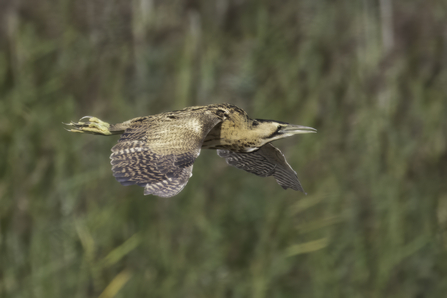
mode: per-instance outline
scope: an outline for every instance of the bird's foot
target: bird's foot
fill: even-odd
[[[112,134],[109,129],[110,128],[110,124],[99,119],[95,117],[88,116],[84,116],[78,122],[62,123],[69,126],[71,126],[71,128],[66,130],[71,132],[84,133],[102,135],[110,135]],[[83,122],[84,119],[87,119],[87,121]]]

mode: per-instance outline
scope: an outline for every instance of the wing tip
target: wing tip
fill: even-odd
[[[176,189],[162,188],[159,189],[152,187],[155,186],[148,183],[144,186],[144,195],[154,195],[160,197],[167,198],[172,197],[176,195],[181,192],[186,185],[186,183],[180,187]]]

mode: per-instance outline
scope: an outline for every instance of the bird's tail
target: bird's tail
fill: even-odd
[[[89,116],[86,116],[81,118],[78,122],[62,123],[70,127],[65,130],[72,132],[83,133],[108,136],[109,135],[119,134],[123,133],[123,131],[119,125],[112,125],[97,118]],[[86,121],[82,120],[86,119]]]

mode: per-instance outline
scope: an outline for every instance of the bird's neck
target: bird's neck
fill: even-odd
[[[224,149],[233,151],[238,152],[251,152],[259,149],[264,143],[254,135],[253,131],[251,130],[243,124],[238,124],[231,121],[223,121],[214,127],[209,133],[205,139],[203,143],[202,148],[207,149]]]

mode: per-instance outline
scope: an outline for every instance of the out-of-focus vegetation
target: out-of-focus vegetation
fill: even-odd
[[[3,0],[0,5],[0,297],[6,297],[312,297],[447,297],[447,7],[445,1],[364,0],[360,1],[286,0],[282,1],[218,0],[133,0]],[[203,150],[195,165],[193,178],[176,198],[143,197],[143,189],[136,186],[122,187],[112,176],[108,157],[117,137],[101,137],[67,133],[61,124],[91,114],[111,123],[169,110],[226,101],[244,108],[252,117],[279,120],[318,128],[318,134],[300,136],[276,142],[292,164],[308,194],[282,190],[272,178],[264,179],[230,167],[212,151]]]

